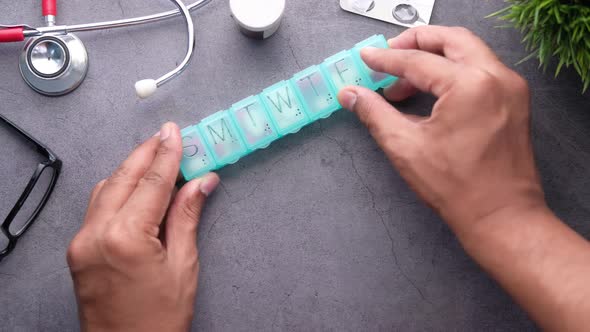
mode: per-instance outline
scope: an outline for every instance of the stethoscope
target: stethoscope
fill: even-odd
[[[20,42],[28,38],[19,59],[19,69],[24,80],[33,90],[44,95],[53,96],[61,96],[73,91],[82,83],[86,76],[89,64],[87,51],[83,43],[73,32],[98,30],[125,27],[158,21],[180,15],[184,17],[188,34],[186,55],[183,60],[176,68],[157,79],[147,79],[136,82],[135,87],[137,95],[142,98],[148,97],[154,93],[158,87],[162,86],[182,73],[192,58],[195,42],[193,21],[190,15],[190,11],[198,9],[212,0],[199,0],[187,6],[180,0],[170,0],[176,5],[178,9],[156,14],[133,18],[85,24],[69,25],[56,25],[56,17],[57,13],[56,0],[42,0],[42,10],[46,26],[35,28],[25,24],[13,25],[0,25],[0,43],[7,42]]]

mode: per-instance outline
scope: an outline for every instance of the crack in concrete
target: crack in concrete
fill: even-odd
[[[13,91],[3,87],[0,87],[0,91],[2,91],[7,93],[13,96],[18,98],[19,97],[23,97],[27,99],[30,99],[30,96],[28,96],[22,93]],[[34,102],[36,101],[30,100]]]
[[[291,42],[289,39],[288,43],[287,43],[293,58],[294,59],[296,64],[299,69],[299,70],[303,69],[300,64],[296,56],[293,48],[291,44]]]
[[[369,193],[373,209],[379,217],[389,239],[391,244],[391,254],[395,265],[404,278],[406,279],[418,293],[423,300],[431,304],[432,304],[425,296],[421,289],[416,284],[404,271],[399,263],[397,254],[395,250],[394,241],[393,237],[389,229],[382,213],[377,209],[375,199],[375,194],[365,182],[358,170],[353,156],[341,142],[325,133],[321,121],[318,121],[319,127],[320,135],[333,142],[341,149],[344,154],[348,156],[351,162],[351,165],[357,177],[366,191]]]
[[[123,16],[126,16],[124,9],[122,5],[122,4],[121,0],[118,0],[117,3],[120,10]]]
[[[206,238],[209,238],[210,234],[212,230],[215,226],[218,221],[225,215],[225,211],[222,211],[217,218],[213,221],[212,225],[208,229]]]
[[[224,184],[222,183],[224,182],[220,182],[219,185],[220,187],[223,191],[230,199],[231,201],[232,197],[232,196],[226,188]]]
[[[276,321],[278,318],[279,313],[281,308],[295,291],[300,281],[304,278],[305,274],[302,275],[302,276],[295,281],[293,288],[289,292],[285,292],[285,296],[283,300],[280,302],[275,311],[273,317],[273,322],[270,328],[274,330],[276,325]]]
[[[280,302],[275,311],[272,325],[272,329],[274,329],[276,325],[276,321],[278,317],[279,312],[281,308],[290,297],[292,293],[292,291],[289,293],[285,293],[285,298]]]
[[[436,261],[438,258],[440,254],[441,250],[443,246],[443,240],[445,227],[442,223],[439,227],[439,230],[436,236],[435,242],[433,247],[433,251],[432,255],[430,259],[431,268],[427,275],[426,276],[425,280],[427,283],[430,282],[432,275],[433,275],[436,268]]]
[[[231,201],[232,204],[236,204],[245,200],[252,197],[256,192],[262,185],[266,181],[259,181],[254,187],[247,195],[240,198],[234,201]],[[230,197],[231,199],[231,196]]]
[[[14,274],[2,272],[0,272],[0,276],[4,276],[16,279],[18,278],[18,276]]]

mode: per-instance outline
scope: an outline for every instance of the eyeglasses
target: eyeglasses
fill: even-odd
[[[36,152],[40,153],[46,159],[38,164],[32,176],[23,192],[20,196],[16,203],[0,226],[0,261],[10,253],[15,247],[17,242],[29,228],[33,223],[45,205],[49,197],[53,190],[61,169],[62,163],[54,153],[36,139],[0,114],[0,122],[6,125],[35,147]]]

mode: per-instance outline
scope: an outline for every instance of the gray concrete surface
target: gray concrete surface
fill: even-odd
[[[468,258],[445,224],[413,195],[353,115],[341,111],[220,172],[224,184],[210,201],[200,227],[201,277],[193,329],[210,331],[287,330],[513,331],[536,330],[524,312]],[[136,144],[158,131],[159,125],[169,119],[185,126],[227,106],[373,34],[397,35],[401,28],[340,11],[337,1],[289,1],[283,25],[275,36],[264,42],[250,41],[238,33],[229,14],[227,0],[217,0],[195,15],[197,38],[196,58],[186,73],[145,102],[134,96],[133,82],[158,75],[181,59],[185,37],[180,20],[123,30],[80,34],[92,58],[87,81],[75,92],[62,98],[46,98],[31,91],[20,78],[16,64],[21,44],[0,45],[0,111],[46,143],[65,161],[62,176],[45,210],[11,255],[0,264],[0,331],[69,331],[78,329],[75,299],[65,259],[66,246],[81,225],[89,192],[95,183],[109,174]],[[583,97],[578,79],[568,71],[556,80],[538,70],[532,61],[515,68],[529,80],[533,91],[535,149],[548,200],[556,213],[587,238],[590,234],[590,92]],[[501,1],[450,0],[437,2],[431,23],[466,26],[485,38],[507,64],[514,64],[525,55],[516,30],[493,28],[498,22],[483,17],[503,6]],[[59,20],[67,24],[143,14],[170,7],[165,1],[61,1]],[[2,1],[1,22],[40,24],[38,1]],[[28,176],[28,172],[19,172],[18,149],[5,149],[2,158],[4,177]],[[423,112],[434,103],[432,98],[420,96],[399,105],[405,111]],[[3,181],[3,198],[22,189]],[[4,212],[13,201],[2,198],[0,205]]]

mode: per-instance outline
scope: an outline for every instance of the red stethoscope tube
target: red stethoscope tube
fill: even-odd
[[[53,16],[57,16],[57,9],[56,0],[42,0],[42,14],[43,16],[47,16],[51,15]]]
[[[0,29],[0,43],[9,42],[19,42],[24,41],[25,37],[23,32],[25,28],[19,27],[14,27],[16,28]]]
[[[12,28],[0,28],[0,43],[13,42],[20,42],[25,40],[24,29],[23,27],[16,27]],[[57,0],[42,0],[42,14],[44,17],[57,15]]]

